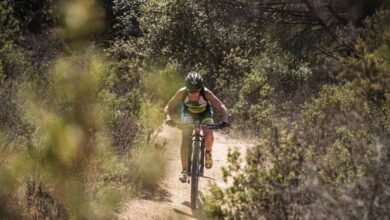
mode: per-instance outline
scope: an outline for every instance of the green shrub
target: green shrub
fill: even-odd
[[[51,0],[34,1],[32,0],[15,0],[11,2],[17,18],[21,23],[23,28],[33,32],[39,32],[58,23],[60,16],[59,17],[60,11],[58,6],[58,2]]]
[[[40,37],[28,32],[22,40],[17,20],[13,16],[12,6],[0,2],[0,98],[1,136],[0,216],[7,218],[19,217],[67,219],[68,218],[112,218],[123,194],[134,195],[141,192],[140,188],[146,186],[150,192],[163,175],[164,165],[160,152],[154,150],[154,141],[162,119],[159,102],[149,101],[149,96],[144,93],[145,88],[142,69],[143,59],[139,50],[132,50],[134,42],[115,41],[107,51],[107,58],[86,44],[101,26],[100,9],[96,4],[89,5],[84,2],[68,3],[64,9],[66,16],[75,15],[64,22],[64,26],[41,34],[59,43],[48,44],[44,41],[35,41]],[[77,19],[79,11],[87,13],[87,20]],[[21,22],[23,27],[30,26],[34,19]],[[30,5],[25,5],[16,13],[30,13],[23,10]],[[62,37],[67,38],[68,46],[62,47],[61,42],[65,41]]]
[[[278,117],[278,112],[262,117],[269,108],[260,104],[266,100],[273,105],[275,90],[292,78],[279,78],[273,81],[278,74],[291,69],[284,64],[268,62],[264,57],[260,59],[261,64],[257,66],[258,71],[253,71],[245,76],[241,90],[240,102],[236,105],[237,109],[244,107],[255,109],[256,115],[246,111],[246,118],[256,120],[267,119],[269,126],[269,132],[258,132],[261,136],[258,146],[248,150],[244,165],[236,152],[229,154],[229,166],[224,169],[225,181],[228,186],[222,187],[214,185],[211,189],[211,194],[206,203],[206,210],[211,217],[230,219],[255,219],[259,218],[274,219],[297,219],[306,218],[315,219],[334,218],[351,219],[365,217],[370,218],[379,218],[389,216],[390,211],[386,204],[389,195],[384,192],[389,189],[388,176],[384,170],[388,165],[388,126],[389,122],[388,67],[389,63],[384,58],[383,47],[372,51],[368,50],[367,42],[358,42],[357,47],[361,53],[357,58],[344,57],[338,76],[339,82],[335,84],[326,84],[313,96],[302,105],[296,123]],[[292,79],[305,80],[310,78],[310,73],[306,71],[308,78],[300,78],[301,73]],[[275,76],[266,75],[276,69]],[[283,105],[277,102],[276,109]],[[256,64],[252,68],[256,70]]]
[[[180,68],[177,63],[173,62],[174,63],[168,63],[165,65],[152,65],[144,69],[143,85],[146,91],[149,95],[151,99],[158,102],[162,102],[163,105],[167,103],[175,94],[177,90],[185,86],[184,81],[184,75],[180,74]]]
[[[109,10],[112,10],[112,32],[114,36],[121,38],[128,38],[131,36],[136,37],[140,35],[139,19],[141,16],[140,8],[146,1],[142,0],[132,1],[131,2],[122,0],[116,0],[111,3],[113,7]]]
[[[294,206],[296,203],[307,199],[304,195],[299,198],[294,198],[293,192],[302,180],[303,167],[306,149],[302,147],[297,134],[282,132],[277,131],[280,138],[273,140],[260,140],[258,145],[252,149],[248,150],[245,160],[247,162],[243,165],[240,156],[237,152],[231,152],[228,157],[229,165],[224,171],[225,182],[230,185],[226,189],[222,190],[215,186],[211,190],[212,195],[208,199],[206,203],[206,209],[209,215],[220,218],[233,219],[254,219],[263,217],[269,219],[287,218],[295,213]],[[294,203],[289,202],[294,200]]]
[[[26,131],[25,125],[21,121],[19,112],[16,107],[17,89],[21,79],[24,75],[26,63],[24,55],[17,44],[23,39],[20,30],[20,25],[13,15],[14,11],[10,5],[2,1],[0,4],[0,119],[2,122],[0,126],[0,131],[6,132],[9,140],[17,142],[20,135]]]
[[[16,43],[20,41],[22,37],[20,30],[19,23],[15,18],[13,14],[13,10],[11,6],[10,6],[3,1],[0,5],[0,56],[1,58],[0,63],[0,67],[1,71],[6,78],[14,78],[21,74],[24,58]]]
[[[273,123],[273,119],[275,112],[275,106],[270,99],[273,89],[269,84],[264,73],[260,70],[254,69],[251,73],[247,74],[243,81],[241,85],[240,90],[235,94],[240,94],[238,102],[235,104],[231,110],[232,117],[236,119],[237,124],[244,124],[244,126],[248,126],[256,130],[262,130],[264,131],[271,127]],[[242,122],[240,123],[240,119]]]

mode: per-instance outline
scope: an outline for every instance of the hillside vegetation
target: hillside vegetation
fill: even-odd
[[[184,77],[189,70],[197,71],[204,77],[205,83],[228,107],[232,126],[229,132],[257,139],[257,146],[249,150],[245,159],[236,151],[229,152],[229,166],[224,169],[225,180],[232,183],[228,188],[211,187],[205,206],[208,216],[218,219],[374,219],[390,218],[390,53],[390,2],[383,0],[368,1],[272,0],[207,0],[203,1],[175,0],[96,1],[88,0],[55,1],[51,0],[4,0],[0,4],[0,217],[15,219],[97,219],[112,218],[123,200],[135,197],[144,190],[153,191],[163,176],[164,162],[155,138],[163,120],[162,107],[183,83]]]

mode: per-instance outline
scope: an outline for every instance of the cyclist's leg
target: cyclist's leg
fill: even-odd
[[[207,151],[211,151],[212,149],[213,144],[214,140],[213,132],[211,129],[203,128],[203,132],[205,136],[205,146]],[[201,119],[201,123],[208,124],[214,124],[213,117],[213,112],[211,106],[206,107],[206,111],[200,115]]]
[[[211,153],[214,140],[213,131],[213,130],[205,128],[203,128],[203,131],[205,138],[206,155],[205,160],[206,158],[205,164],[206,168],[211,168],[213,164]],[[201,115],[202,119],[201,122],[205,124],[212,124],[214,123],[213,118],[212,119],[213,113],[211,107],[207,107],[209,108]]]
[[[205,129],[203,130],[205,137],[205,145],[206,149],[205,160],[205,167],[209,169],[213,166],[212,152],[212,148],[214,140],[213,131],[209,129]]]
[[[212,151],[213,142],[214,142],[213,130],[205,128],[204,127],[203,131],[205,138],[205,143],[206,151]],[[208,121],[210,121],[210,124],[213,124],[212,119]]]
[[[192,133],[192,129],[190,128],[188,129],[182,129],[182,134],[181,153],[181,158],[183,173],[184,171],[188,172],[189,170],[189,156],[191,148],[191,142],[190,138],[189,138]],[[191,115],[187,112],[185,110],[183,105],[182,104],[181,111],[181,122],[184,123],[193,123],[193,119]]]
[[[192,130],[190,129],[183,129],[182,131],[182,135],[181,152],[181,158],[182,166],[183,170],[189,171],[188,162],[189,164],[189,157],[191,146],[191,141],[189,138],[190,134],[191,136]]]

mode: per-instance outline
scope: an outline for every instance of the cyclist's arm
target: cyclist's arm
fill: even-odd
[[[165,107],[164,110],[165,115],[167,120],[171,120],[171,115],[170,115],[173,109],[178,105],[179,105],[185,93],[185,87],[179,89],[176,93],[169,101]]]
[[[212,106],[216,108],[222,115],[222,121],[224,122],[228,122],[228,113],[227,109],[223,103],[212,93],[209,89],[205,88],[205,95],[206,99],[210,102]]]

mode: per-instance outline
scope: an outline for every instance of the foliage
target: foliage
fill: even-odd
[[[160,54],[166,57],[173,59],[191,66],[199,62],[198,59],[202,57],[207,57],[205,48],[200,48],[203,44],[202,29],[200,28],[204,22],[204,17],[196,9],[196,4],[189,1],[184,1],[169,0],[165,1],[148,1],[142,8],[144,16],[141,19],[141,27],[145,36],[144,37],[146,47],[151,55],[159,56]]]
[[[153,100],[157,101],[161,101],[165,103],[168,102],[171,97],[176,93],[178,89],[182,88],[184,85],[184,76],[179,75],[179,67],[177,63],[168,63],[165,67],[157,64],[151,65],[143,71],[144,77],[143,84],[145,89]]]
[[[359,205],[345,201],[346,196],[352,200],[357,197],[365,204],[369,204],[371,197],[359,197],[360,193],[356,194],[349,193],[361,187],[365,179],[371,179],[371,170],[379,164],[388,163],[384,157],[378,160],[378,155],[383,155],[384,149],[377,148],[388,141],[382,133],[371,129],[371,120],[375,120],[374,124],[379,123],[381,116],[375,119],[370,115],[373,110],[368,106],[360,103],[368,100],[362,95],[352,94],[357,90],[347,86],[324,87],[318,98],[306,104],[302,111],[303,127],[296,125],[288,130],[289,124],[278,123],[271,132],[264,135],[265,139],[260,140],[258,146],[253,149],[248,150],[244,166],[238,156],[230,157],[230,166],[224,171],[228,185],[231,178],[233,182],[224,190],[215,186],[207,203],[208,213],[214,217],[232,219],[253,218],[264,217],[268,219],[283,218],[299,219],[306,215],[316,219],[326,216],[331,216],[335,218],[355,218],[362,214]],[[389,216],[388,210],[383,203],[370,207],[375,210],[381,210],[381,216]],[[377,184],[381,191],[389,188],[388,184],[383,180]],[[374,218],[376,211],[369,211],[365,210],[365,214]],[[345,204],[352,212],[345,211]],[[386,199],[386,195],[382,198],[376,193],[377,198]],[[336,212],[332,211],[333,207],[338,207]]]
[[[28,34],[19,31],[18,21],[14,19],[10,5],[1,5],[2,27],[1,38],[1,80],[0,87],[1,117],[5,123],[1,125],[0,134],[1,157],[0,184],[0,216],[7,218],[53,218],[57,219],[78,218],[112,218],[124,195],[135,196],[143,186],[149,186],[149,191],[162,178],[164,166],[162,159],[153,147],[156,131],[162,118],[156,107],[148,102],[148,98],[142,94],[140,64],[139,56],[129,60],[131,53],[122,49],[121,41],[116,42],[104,55],[91,45],[91,38],[99,29],[101,16],[98,4],[89,5],[84,0],[63,5],[64,16],[74,16],[55,29],[51,29],[44,33]],[[74,11],[89,13],[86,20],[78,19],[81,14]],[[49,39],[37,42],[36,39],[43,36]],[[22,26],[27,25],[29,21],[22,20]],[[150,160],[140,160],[139,155]],[[142,162],[149,162],[146,168]],[[25,65],[23,72],[18,70]],[[49,44],[50,39],[56,42]],[[80,30],[80,23],[84,30]],[[96,9],[92,14],[91,9]]]
[[[305,150],[300,144],[298,138],[299,134],[293,134],[282,131],[280,135],[281,138],[273,142],[269,140],[260,140],[259,145],[247,152],[246,165],[243,167],[240,155],[236,152],[229,153],[229,160],[230,164],[224,171],[225,182],[232,178],[232,185],[224,191],[215,186],[212,192],[212,197],[207,201],[206,210],[216,218],[215,214],[219,214],[218,218],[237,219],[247,218],[251,219],[263,217],[267,219],[289,218],[294,210],[295,201],[305,200],[305,198],[293,197],[292,192],[303,179],[301,176],[305,154]],[[269,155],[269,148],[272,148],[273,154]]]
[[[132,2],[121,0],[113,0],[113,6],[112,10],[113,10],[114,23],[112,28],[115,35],[120,37],[127,38],[130,36],[134,36],[136,37],[140,35],[139,18],[141,17],[140,12],[140,6],[146,2],[145,0],[130,1]]]
[[[254,133],[258,139],[258,146],[248,151],[245,161],[237,152],[229,152],[229,166],[223,170],[228,187],[222,188],[215,185],[206,205],[206,211],[214,217],[232,219],[343,218],[387,218],[389,214],[389,127],[390,123],[389,62],[390,52],[389,3],[381,0],[370,1],[268,0],[254,1],[250,0],[198,1],[181,0],[93,1],[12,0],[0,2],[0,118],[2,122],[0,128],[0,216],[7,218],[111,218],[123,191],[153,190],[164,174],[161,154],[153,143],[163,117],[161,108],[183,84],[183,75],[191,69],[200,72],[205,79],[205,83],[228,107],[233,126],[242,133]]]
[[[250,62],[248,58],[250,54],[259,49],[257,47],[256,32],[252,32],[254,35],[248,33],[251,29],[245,32],[245,27],[229,25],[231,20],[226,19],[228,14],[236,9],[228,5],[222,6],[213,2],[197,2],[181,0],[169,0],[165,1],[148,1],[142,8],[141,28],[144,34],[143,38],[143,44],[148,55],[152,57],[161,57],[167,59],[174,60],[180,63],[185,71],[195,69],[203,73],[210,87],[217,85],[216,91],[225,91],[226,81],[236,80],[243,73],[247,70]],[[243,33],[248,37],[247,41],[239,38]],[[250,47],[247,42],[253,42]]]
[[[0,67],[1,71],[6,78],[21,72],[16,66],[19,66],[23,64],[23,57],[20,51],[16,47],[15,43],[21,40],[21,34],[20,30],[19,23],[13,15],[13,9],[8,5],[2,2],[0,5],[0,59],[1,57],[0,63]]]
[[[2,122],[0,126],[0,130],[9,131],[13,129],[9,134],[17,136],[26,131],[21,120],[17,110],[15,99],[17,91],[15,89],[19,83],[18,79],[24,75],[26,63],[24,55],[18,44],[22,39],[22,35],[20,29],[20,25],[13,15],[13,9],[7,4],[1,1],[0,6],[0,104],[0,118]]]
[[[58,23],[60,16],[59,9],[56,1],[50,0],[37,1],[31,0],[12,0],[14,1],[9,1],[12,5],[15,10],[15,14],[18,19],[22,24],[22,27],[34,32],[38,32],[57,23]]]
[[[261,117],[261,113],[256,117],[260,123],[266,118],[270,124],[270,132],[260,133],[261,137],[258,147],[248,150],[244,165],[237,153],[229,154],[230,165],[224,170],[226,184],[230,186],[223,188],[214,185],[211,190],[212,194],[206,203],[206,210],[212,217],[231,219],[252,219],[256,218],[277,219],[297,219],[306,218],[315,219],[332,218],[351,219],[364,217],[371,218],[385,218],[390,215],[390,211],[385,203],[389,201],[386,191],[390,187],[387,181],[388,177],[384,167],[388,167],[388,117],[388,91],[389,73],[386,49],[388,45],[386,38],[378,41],[355,40],[355,57],[346,56],[341,58],[341,64],[336,75],[337,83],[325,83],[317,95],[310,98],[301,106],[297,123],[291,123],[291,116],[286,121],[272,114],[267,117]],[[261,91],[268,91],[266,85],[274,85],[272,79],[265,77],[264,71],[259,71],[256,78],[251,73],[247,77],[252,81],[245,81],[242,94],[249,98],[247,91],[254,91],[252,99],[256,100],[255,96],[268,100],[274,100],[272,96],[262,96]],[[277,70],[280,62],[268,65]],[[386,32],[382,32],[375,37],[386,36]],[[275,81],[279,86],[284,81],[279,79]],[[267,113],[267,107],[262,107],[258,108]]]
[[[94,206],[97,198],[89,191],[96,183],[97,177],[105,173],[98,173],[90,172],[92,159],[100,152],[106,151],[108,146],[102,126],[104,121],[104,109],[99,97],[98,85],[104,72],[96,59],[84,60],[78,63],[75,58],[65,58],[56,63],[53,70],[48,96],[43,99],[39,94],[35,96],[31,86],[27,83],[24,97],[26,98],[21,107],[24,111],[24,119],[29,122],[33,131],[29,141],[12,153],[12,157],[7,158],[3,168],[13,176],[7,181],[13,181],[17,190],[23,189],[24,183],[17,181],[19,177],[25,178],[29,186],[27,195],[34,203],[28,204],[33,211],[41,206],[46,206],[45,210],[37,210],[34,215],[38,218],[45,216],[50,216],[58,218],[65,218],[63,211],[59,211],[65,207],[71,217],[78,218],[101,215]],[[117,194],[109,190],[102,201],[119,201],[113,197],[105,197]],[[43,203],[36,202],[43,195]],[[12,190],[6,193],[12,195]],[[108,160],[104,165],[108,166]],[[56,201],[51,203],[47,200]],[[110,206],[115,204],[106,203]],[[50,193],[49,189],[55,191]],[[17,193],[13,197],[18,197]],[[54,213],[50,213],[53,209]]]
[[[246,75],[242,83],[238,83],[241,87],[236,94],[240,94],[239,96],[239,100],[234,106],[231,110],[231,114],[233,118],[241,119],[250,123],[245,125],[243,126],[251,126],[256,130],[261,130],[269,128],[272,124],[272,119],[275,112],[275,105],[270,101],[270,97],[273,90],[273,87],[268,83],[266,75],[264,70],[261,65],[254,64],[252,72]],[[237,124],[240,122],[236,122]]]
[[[109,77],[105,85],[110,92],[105,94],[107,100],[110,100],[110,105],[113,111],[111,113],[109,122],[113,138],[114,146],[117,152],[122,154],[128,152],[130,147],[135,144],[137,137],[141,131],[141,127],[138,119],[140,114],[142,102],[142,96],[139,90],[140,86],[140,72],[138,69],[136,60],[119,59],[114,57],[116,52],[110,51],[109,53],[110,61],[108,66],[109,70]]]

